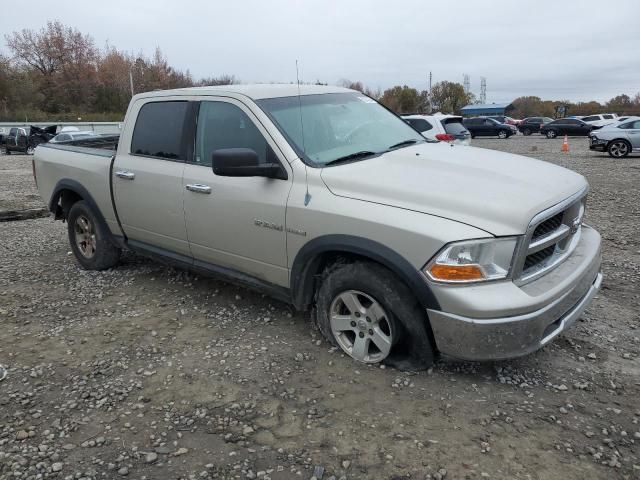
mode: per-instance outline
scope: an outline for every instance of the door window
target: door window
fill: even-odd
[[[274,153],[261,133],[245,112],[236,105],[225,102],[202,102],[200,106],[197,125],[196,143],[195,154],[193,163],[205,166],[212,166],[212,153],[216,150],[234,148],[247,148],[253,150],[257,153],[260,163],[278,163]]]
[[[425,132],[431,130],[433,127],[427,120],[423,119],[407,119],[407,122],[415,129],[420,132]]]
[[[597,116],[587,116],[582,119],[584,122],[597,121],[601,119]]]
[[[619,127],[617,128],[624,129],[640,129],[640,120],[636,121],[633,121],[629,122],[619,125]]]
[[[139,111],[134,130],[131,146],[131,154],[135,155],[148,156],[174,160],[185,160],[185,142],[183,142],[183,133],[188,105],[187,101],[167,101],[165,102],[151,102],[144,105]]]

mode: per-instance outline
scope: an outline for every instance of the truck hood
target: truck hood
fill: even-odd
[[[328,188],[334,195],[411,210],[450,219],[470,225],[497,236],[523,234],[535,215],[587,187],[586,179],[577,173],[550,163],[516,155],[481,148],[453,146],[445,143],[426,143],[389,152],[374,158],[352,163],[322,168],[321,177]]]

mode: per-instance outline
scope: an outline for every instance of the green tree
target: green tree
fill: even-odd
[[[385,106],[398,114],[407,113],[414,113],[424,111],[425,106],[423,102],[423,98],[418,90],[405,85],[403,86],[396,86],[389,89],[385,90],[379,100]]]
[[[465,92],[463,85],[459,83],[446,81],[442,81],[435,84],[432,89],[430,97],[433,111],[438,111],[444,113],[451,113],[460,114],[461,108],[472,103],[474,99],[473,94]]]

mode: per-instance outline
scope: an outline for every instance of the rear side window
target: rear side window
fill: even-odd
[[[443,120],[442,122],[446,133],[456,135],[467,133],[465,126],[457,119],[451,119],[447,120]]]
[[[431,123],[424,119],[406,119],[407,123],[408,123],[415,129],[420,132],[430,131],[433,127]]]
[[[140,109],[134,130],[131,147],[131,153],[135,155],[142,155],[174,160],[184,160],[185,156],[183,144],[183,133],[188,102],[182,101],[168,101],[147,103]]]
[[[603,115],[603,118],[606,119],[612,119],[614,118],[613,115]]]
[[[258,155],[259,163],[278,163],[277,158],[261,133],[244,111],[237,106],[227,102],[202,102],[200,106],[197,125],[195,156],[195,164],[207,166],[212,166],[212,153],[216,150],[234,148],[246,148],[254,150]]]
[[[598,121],[600,118],[597,116],[589,116],[587,117],[583,117],[583,119],[582,120],[586,122],[593,121]]]

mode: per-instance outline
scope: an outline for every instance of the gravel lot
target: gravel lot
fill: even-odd
[[[323,341],[306,316],[294,312],[286,305],[245,289],[171,269],[129,253],[113,271],[91,272],[80,270],[69,251],[65,224],[46,218],[0,223],[0,363],[8,367],[7,379],[0,381],[0,478],[173,479],[321,479],[640,479],[640,331],[638,327],[640,251],[640,157],[617,160],[588,151],[585,139],[570,139],[571,153],[560,154],[561,140],[517,136],[508,140],[476,139],[474,145],[537,157],[579,171],[592,183],[586,220],[600,231],[604,240],[604,288],[579,323],[543,350],[517,361],[478,364],[444,359],[428,372],[408,373],[356,364]],[[30,156],[1,156],[0,161],[0,210],[42,207],[32,181]]]

